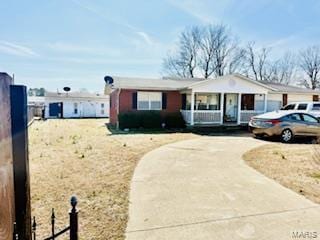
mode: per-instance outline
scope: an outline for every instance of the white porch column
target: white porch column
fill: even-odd
[[[238,116],[237,123],[239,126],[241,122],[241,118],[240,120],[241,116],[241,101],[242,95],[240,92],[238,95]]]
[[[267,95],[265,92],[264,97],[264,111],[266,114],[267,110]]]
[[[195,98],[195,94],[192,89],[191,94],[191,110],[190,121],[190,125],[193,126],[194,124],[194,106]]]
[[[222,126],[224,121],[223,120],[224,114],[224,110],[223,112],[224,108],[224,93],[220,93],[220,110],[221,116],[220,123]]]

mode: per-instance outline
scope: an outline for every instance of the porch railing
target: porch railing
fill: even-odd
[[[221,111],[219,110],[195,110],[194,113],[194,123],[197,124],[219,124],[221,121]],[[181,110],[182,115],[185,121],[190,124],[191,122],[191,111],[189,110]]]
[[[240,123],[248,123],[250,121],[251,117],[264,113],[264,111],[262,110],[241,110],[240,115]]]

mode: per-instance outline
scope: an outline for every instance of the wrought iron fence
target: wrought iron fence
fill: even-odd
[[[77,205],[77,198],[74,196],[72,196],[70,201],[71,207],[71,209],[69,213],[69,226],[68,226],[61,230],[57,232],[56,233],[55,224],[55,218],[56,220],[54,209],[52,209],[51,218],[51,236],[48,237],[42,240],[54,240],[59,236],[69,231],[69,239],[72,240],[78,240],[78,211],[76,207]],[[33,216],[32,227],[32,240],[38,240],[36,232],[37,228],[36,218],[34,217]],[[16,240],[21,240],[18,235],[15,229],[16,229],[16,225],[14,222],[14,235],[13,239]]]

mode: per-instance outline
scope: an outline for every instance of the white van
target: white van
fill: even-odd
[[[296,103],[291,103],[281,108],[281,110],[288,110],[292,111],[303,112],[308,113],[318,118],[320,118],[320,102],[294,102]]]

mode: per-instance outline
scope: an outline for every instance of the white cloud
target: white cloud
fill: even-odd
[[[150,37],[150,35],[136,27],[128,23],[123,19],[121,19],[118,17],[108,15],[99,8],[96,8],[98,7],[92,5],[92,2],[90,3],[83,0],[72,0],[76,5],[92,13],[98,17],[118,25],[126,28],[137,35],[145,41],[143,42],[152,45],[156,42]]]
[[[0,41],[0,52],[8,54],[17,56],[32,57],[39,55],[35,53],[32,49],[25,46],[20,45],[13,43],[5,41]]]
[[[208,4],[203,0],[193,1],[195,0],[167,0],[168,3],[173,6],[187,13],[188,14],[204,23],[211,23],[215,21],[217,20],[211,15],[213,14],[207,14],[207,10]]]
[[[126,22],[121,19],[117,18],[113,16],[107,15],[105,12],[93,5],[92,6],[92,2],[89,3],[89,2],[81,0],[72,0],[72,2],[76,4],[78,6],[88,11],[105,20],[111,22],[115,24],[120,25],[129,29],[133,31],[137,31],[138,29]]]
[[[137,34],[142,37],[142,38],[147,44],[152,45],[154,43],[152,39],[147,33],[140,31],[138,31]]]

